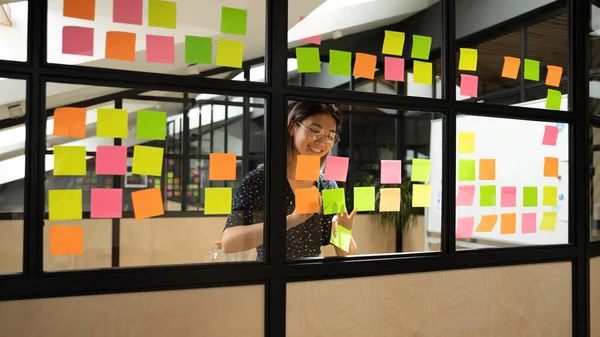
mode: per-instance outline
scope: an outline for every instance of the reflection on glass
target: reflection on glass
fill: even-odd
[[[592,241],[600,241],[600,179],[599,181],[600,173],[600,128],[596,127],[591,127],[592,137],[592,146],[591,150],[592,154],[591,180],[590,185],[591,217],[591,222],[590,224],[591,228],[590,237]]]
[[[0,4],[0,41],[7,45],[10,45],[10,48],[0,48],[0,60],[16,61],[23,62],[27,61],[28,20],[28,1],[2,1]]]

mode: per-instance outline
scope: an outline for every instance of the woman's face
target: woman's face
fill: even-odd
[[[327,114],[317,114],[304,119],[298,126],[299,123],[293,122],[289,129],[290,135],[293,136],[294,146],[296,154],[305,155],[313,155],[321,157],[326,156],[334,145],[332,141],[327,141],[332,138],[328,136],[336,132],[337,126],[334,118]],[[319,139],[315,139],[315,134],[320,132],[323,130],[325,135]]]

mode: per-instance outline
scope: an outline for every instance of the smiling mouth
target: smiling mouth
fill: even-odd
[[[320,154],[324,151],[313,147],[309,145],[308,146],[309,150],[314,153],[316,154]]]

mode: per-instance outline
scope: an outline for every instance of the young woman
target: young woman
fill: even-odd
[[[331,235],[338,235],[337,226],[341,225],[351,231],[356,211],[350,214],[346,212],[335,215],[325,215],[321,212],[313,214],[298,214],[295,210],[295,198],[294,193],[296,189],[316,186],[320,192],[325,189],[337,188],[337,184],[333,181],[324,180],[322,173],[317,181],[305,181],[295,180],[296,161],[297,155],[308,155],[319,156],[323,167],[327,156],[333,147],[340,140],[338,135],[341,125],[341,114],[335,106],[327,104],[298,102],[288,115],[287,185],[286,190],[287,218],[286,222],[287,234],[287,259],[294,259],[320,256],[321,247],[330,244]],[[233,199],[232,214],[228,216],[222,239],[222,245],[224,253],[230,253],[248,250],[253,248],[257,248],[257,260],[264,260],[263,232],[264,228],[265,190],[265,171],[262,166],[251,172],[244,178]],[[357,249],[353,238],[348,252],[335,247],[337,256],[342,256],[356,254]]]

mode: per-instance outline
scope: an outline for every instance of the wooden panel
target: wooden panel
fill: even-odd
[[[287,337],[343,336],[347,337],[388,336],[549,336],[563,337],[571,336],[572,329],[571,284],[571,264],[566,262],[534,265],[447,271],[415,274],[292,283],[287,286]]]
[[[194,290],[139,293],[29,300],[23,301],[0,302],[0,324],[3,336],[34,337],[63,337],[67,336],[88,337],[163,337],[167,336],[180,337],[195,337],[208,336],[212,337],[231,336],[264,337],[264,286],[251,286]]]
[[[590,301],[591,333],[591,337],[600,337],[600,270],[600,256],[592,259],[590,263],[591,267],[590,274]]]
[[[0,221],[0,274],[8,274],[21,273],[23,264],[23,237],[24,233],[23,220],[8,220],[6,221]]]

